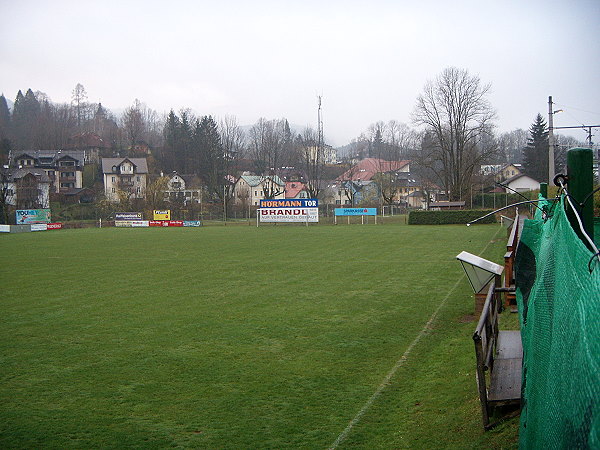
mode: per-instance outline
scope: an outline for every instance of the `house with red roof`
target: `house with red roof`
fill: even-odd
[[[291,199],[308,198],[308,193],[306,187],[304,183],[300,181],[286,181],[285,184],[285,199]]]
[[[379,173],[398,172],[410,172],[410,161],[406,160],[400,161],[388,161],[376,158],[365,158],[353,166],[337,178],[337,181],[371,181],[374,176]]]

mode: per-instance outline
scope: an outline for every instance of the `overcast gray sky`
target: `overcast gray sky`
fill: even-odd
[[[317,127],[317,95],[322,95],[325,139],[335,146],[346,144],[375,121],[393,119],[410,124],[414,102],[428,79],[434,79],[446,66],[462,67],[493,86],[489,99],[498,112],[498,132],[529,127],[538,111],[546,116],[548,95],[566,112],[555,115],[555,126],[600,125],[600,1],[596,0],[506,0],[498,1],[400,0],[338,1],[316,0],[282,1],[174,0],[170,1],[0,0],[0,91],[12,101],[20,88],[44,91],[54,102],[69,102],[75,84],[84,84],[90,102],[100,102],[109,109],[123,109],[137,98],[160,113],[189,106],[197,115],[236,115],[240,124],[253,124],[260,116],[269,119],[285,117],[294,125]],[[583,141],[583,130],[570,133]],[[600,129],[594,141],[600,142]]]

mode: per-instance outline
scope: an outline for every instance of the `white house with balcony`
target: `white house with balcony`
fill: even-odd
[[[239,206],[259,205],[260,201],[266,198],[271,194],[272,199],[286,199],[285,189],[286,185],[277,175],[271,176],[242,175],[235,184],[234,191],[235,204]]]
[[[109,201],[118,203],[123,196],[127,198],[145,198],[145,193],[147,184],[148,170],[147,162],[146,158],[102,158],[102,166],[105,196]]]

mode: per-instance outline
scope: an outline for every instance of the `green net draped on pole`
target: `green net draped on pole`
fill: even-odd
[[[541,206],[550,211],[550,218],[544,221],[539,210],[535,219],[525,221],[516,257],[516,293],[520,316],[523,347],[523,375],[520,448],[600,448],[600,263],[574,232],[566,216],[563,197],[556,205],[540,202]]]

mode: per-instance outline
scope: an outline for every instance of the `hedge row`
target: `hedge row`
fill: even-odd
[[[490,209],[482,209],[478,210],[468,210],[426,211],[420,210],[410,211],[408,219],[408,224],[417,225],[430,225],[453,224],[465,224],[481,217],[493,211]],[[497,221],[495,215],[493,214],[488,217],[479,221],[478,223],[496,223]]]

